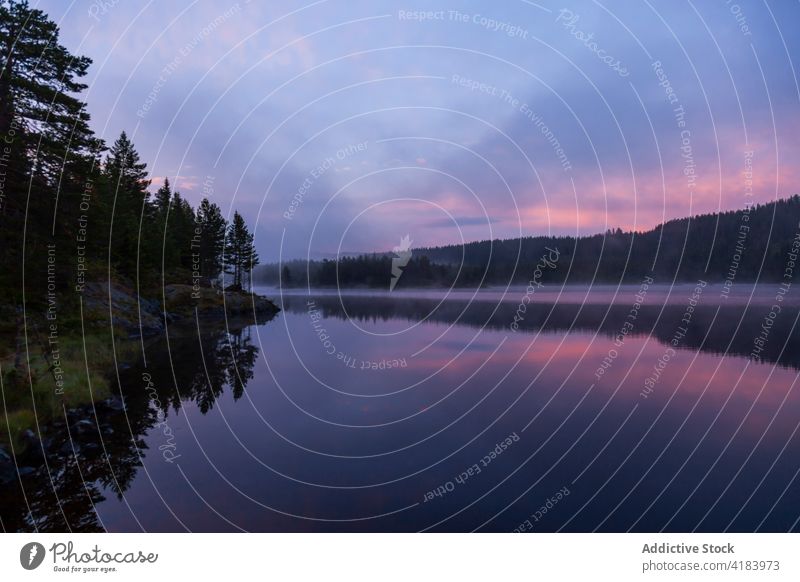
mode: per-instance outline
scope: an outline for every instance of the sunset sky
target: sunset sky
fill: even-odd
[[[158,185],[166,175],[192,203],[207,195],[228,213],[238,208],[255,230],[262,261],[356,251],[389,250],[408,234],[416,246],[540,234],[590,234],[612,228],[646,230],[669,218],[730,209],[800,193],[800,90],[792,67],[800,65],[800,40],[789,28],[800,20],[798,2],[567,2],[562,3],[433,1],[196,2],[31,0],[60,24],[63,45],[93,59],[85,95],[96,132],[110,144],[124,128],[132,138]]]

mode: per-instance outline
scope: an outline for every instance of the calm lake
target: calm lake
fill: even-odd
[[[100,431],[48,456],[18,484],[0,489],[0,511],[5,529],[145,531],[783,531],[800,529],[800,418],[798,304],[790,293],[778,299],[778,286],[736,287],[728,293],[719,286],[615,287],[526,290],[362,292],[258,290],[278,301],[284,311],[263,325],[221,327],[200,323],[200,334],[170,330],[169,340],[146,342],[146,360],[123,366],[117,372],[125,407],[113,400],[95,407]]]

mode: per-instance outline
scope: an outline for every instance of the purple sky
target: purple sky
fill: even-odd
[[[262,260],[293,258],[342,251],[390,250],[407,234],[417,246],[523,235],[591,233],[611,228],[648,229],[665,219],[764,202],[800,192],[797,160],[800,147],[800,93],[795,67],[800,65],[799,2],[572,2],[539,4],[525,0],[501,2],[430,1],[197,2],[31,0],[61,25],[63,44],[93,59],[86,94],[95,130],[110,144],[123,129],[129,132],[158,184],[167,175],[193,203],[207,195],[228,213],[237,208],[254,228]]]

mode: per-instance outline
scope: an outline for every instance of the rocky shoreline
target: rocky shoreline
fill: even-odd
[[[266,323],[281,310],[266,297],[240,290],[174,285],[165,286],[159,299],[140,297],[130,286],[120,283],[87,283],[82,292],[79,316],[64,317],[63,329],[80,333],[85,348],[87,336],[107,338],[110,328],[121,341],[139,348],[138,338],[147,338],[147,345],[160,342],[168,335],[172,338],[184,338],[198,335],[198,325],[202,326],[201,334],[218,333],[222,330],[240,330],[252,325]],[[23,426],[13,439],[17,444],[13,446],[5,439],[0,440],[0,485],[7,485],[19,478],[38,472],[50,457],[100,454],[99,446],[103,438],[109,438],[114,429],[106,421],[125,414],[125,404],[120,396],[113,395],[93,402],[89,398],[56,396],[64,404],[71,401],[65,415],[43,416],[39,419],[40,433]],[[117,364],[120,370],[128,369],[134,362],[122,358]],[[52,379],[49,373],[33,374],[46,382]],[[116,357],[121,354],[118,343]],[[52,389],[46,391],[53,398]]]
[[[67,409],[65,417],[51,420],[44,427],[41,440],[32,429],[26,429],[20,436],[22,450],[13,455],[10,446],[0,445],[0,486],[7,485],[19,479],[27,477],[40,471],[46,460],[51,464],[62,458],[77,457],[88,454],[101,454],[101,436],[108,437],[114,433],[111,423],[106,420],[111,416],[124,415],[125,407],[123,400],[117,396],[112,396],[101,401]]]
[[[196,317],[203,320],[248,319],[254,324],[266,321],[281,311],[273,302],[265,297],[247,291],[173,284],[163,287],[160,299],[140,297],[132,288],[118,283],[87,283],[84,287],[82,296],[84,321],[94,328],[111,326],[131,337],[160,335],[172,324],[192,323]]]

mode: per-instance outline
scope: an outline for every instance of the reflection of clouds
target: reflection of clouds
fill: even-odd
[[[720,426],[736,427],[754,402],[753,410],[743,424],[742,432],[751,436],[760,437],[789,392],[786,411],[797,410],[800,394],[790,394],[796,372],[770,365],[750,365],[742,358],[712,354],[697,355],[696,351],[679,349],[664,370],[647,404],[660,411],[675,391],[676,396],[671,406],[677,418],[685,418],[696,401],[702,397],[703,404],[698,412],[703,418],[695,418],[694,423],[708,422],[708,410],[719,411],[728,402],[719,422]],[[576,386],[594,384],[594,367],[605,354],[608,344],[602,336],[593,341],[590,333],[571,333],[566,340],[560,335],[539,335],[526,355],[519,375],[509,379],[508,386],[527,385],[537,372],[543,370],[537,386],[557,386],[565,380],[564,370],[569,370],[583,356],[582,362],[570,377],[569,384]],[[620,352],[614,366],[597,386],[599,391],[609,394],[622,385],[616,397],[633,403],[642,402],[640,395],[644,382],[663,353],[665,344],[640,337],[631,337]],[[492,358],[499,365],[511,366],[531,342],[530,338],[514,336],[507,341],[503,350]],[[797,420],[790,414],[784,414],[775,421],[792,429]],[[714,432],[718,438],[726,436]]]
[[[628,337],[615,362],[598,383],[593,373],[613,342],[608,332],[620,323],[613,321],[595,335],[607,305],[587,319],[580,319],[567,334],[573,317],[551,316],[552,324],[540,330],[537,326],[522,334],[510,334],[491,323],[476,335],[494,306],[490,304],[469,310],[459,323],[439,337],[461,308],[455,305],[446,317],[431,319],[432,325],[421,326],[399,336],[379,339],[359,332],[346,321],[338,319],[338,298],[318,299],[328,308],[326,324],[341,346],[346,344],[356,358],[378,360],[389,357],[409,357],[409,367],[377,373],[354,370],[347,375],[335,359],[325,358],[315,362],[314,348],[301,349],[302,357],[323,378],[347,384],[351,382],[378,390],[397,383],[407,387],[434,374],[433,378],[401,397],[393,396],[371,402],[390,416],[397,413],[395,398],[412,398],[411,410],[425,410],[455,388],[472,404],[500,382],[497,397],[513,398],[532,383],[526,403],[546,399],[562,387],[554,404],[558,407],[594,385],[592,401],[598,406],[609,398],[640,407],[647,418],[665,409],[659,430],[669,426],[674,430],[689,416],[682,438],[706,429],[719,411],[718,425],[726,430],[711,430],[709,440],[725,442],[743,419],[740,435],[757,440],[774,417],[772,438],[794,428],[799,395],[791,392],[796,370],[749,362],[742,350],[748,347],[753,322],[747,319],[740,334],[743,344],[731,340],[729,322],[739,318],[724,311],[710,334],[703,324],[693,331],[694,342],[681,345],[662,372],[653,392],[644,400],[640,394],[684,312],[680,305],[675,313],[665,312],[655,332],[648,340],[659,306],[642,314],[642,332]],[[433,303],[422,301],[405,306],[395,303],[396,310],[392,316],[374,299],[349,299],[347,309],[355,317],[378,317],[378,322],[363,324],[369,329],[403,328],[405,315],[416,321],[427,314]],[[297,317],[292,300],[287,305],[287,317]],[[430,346],[413,357],[409,355],[422,346]],[[699,353],[696,343],[703,338],[705,343]],[[289,357],[273,353],[276,362]],[[543,319],[551,306],[544,305]],[[321,391],[323,400],[329,397],[326,391]],[[575,309],[565,309],[574,317]],[[689,414],[698,401],[697,411]],[[317,406],[310,398],[307,405]]]

